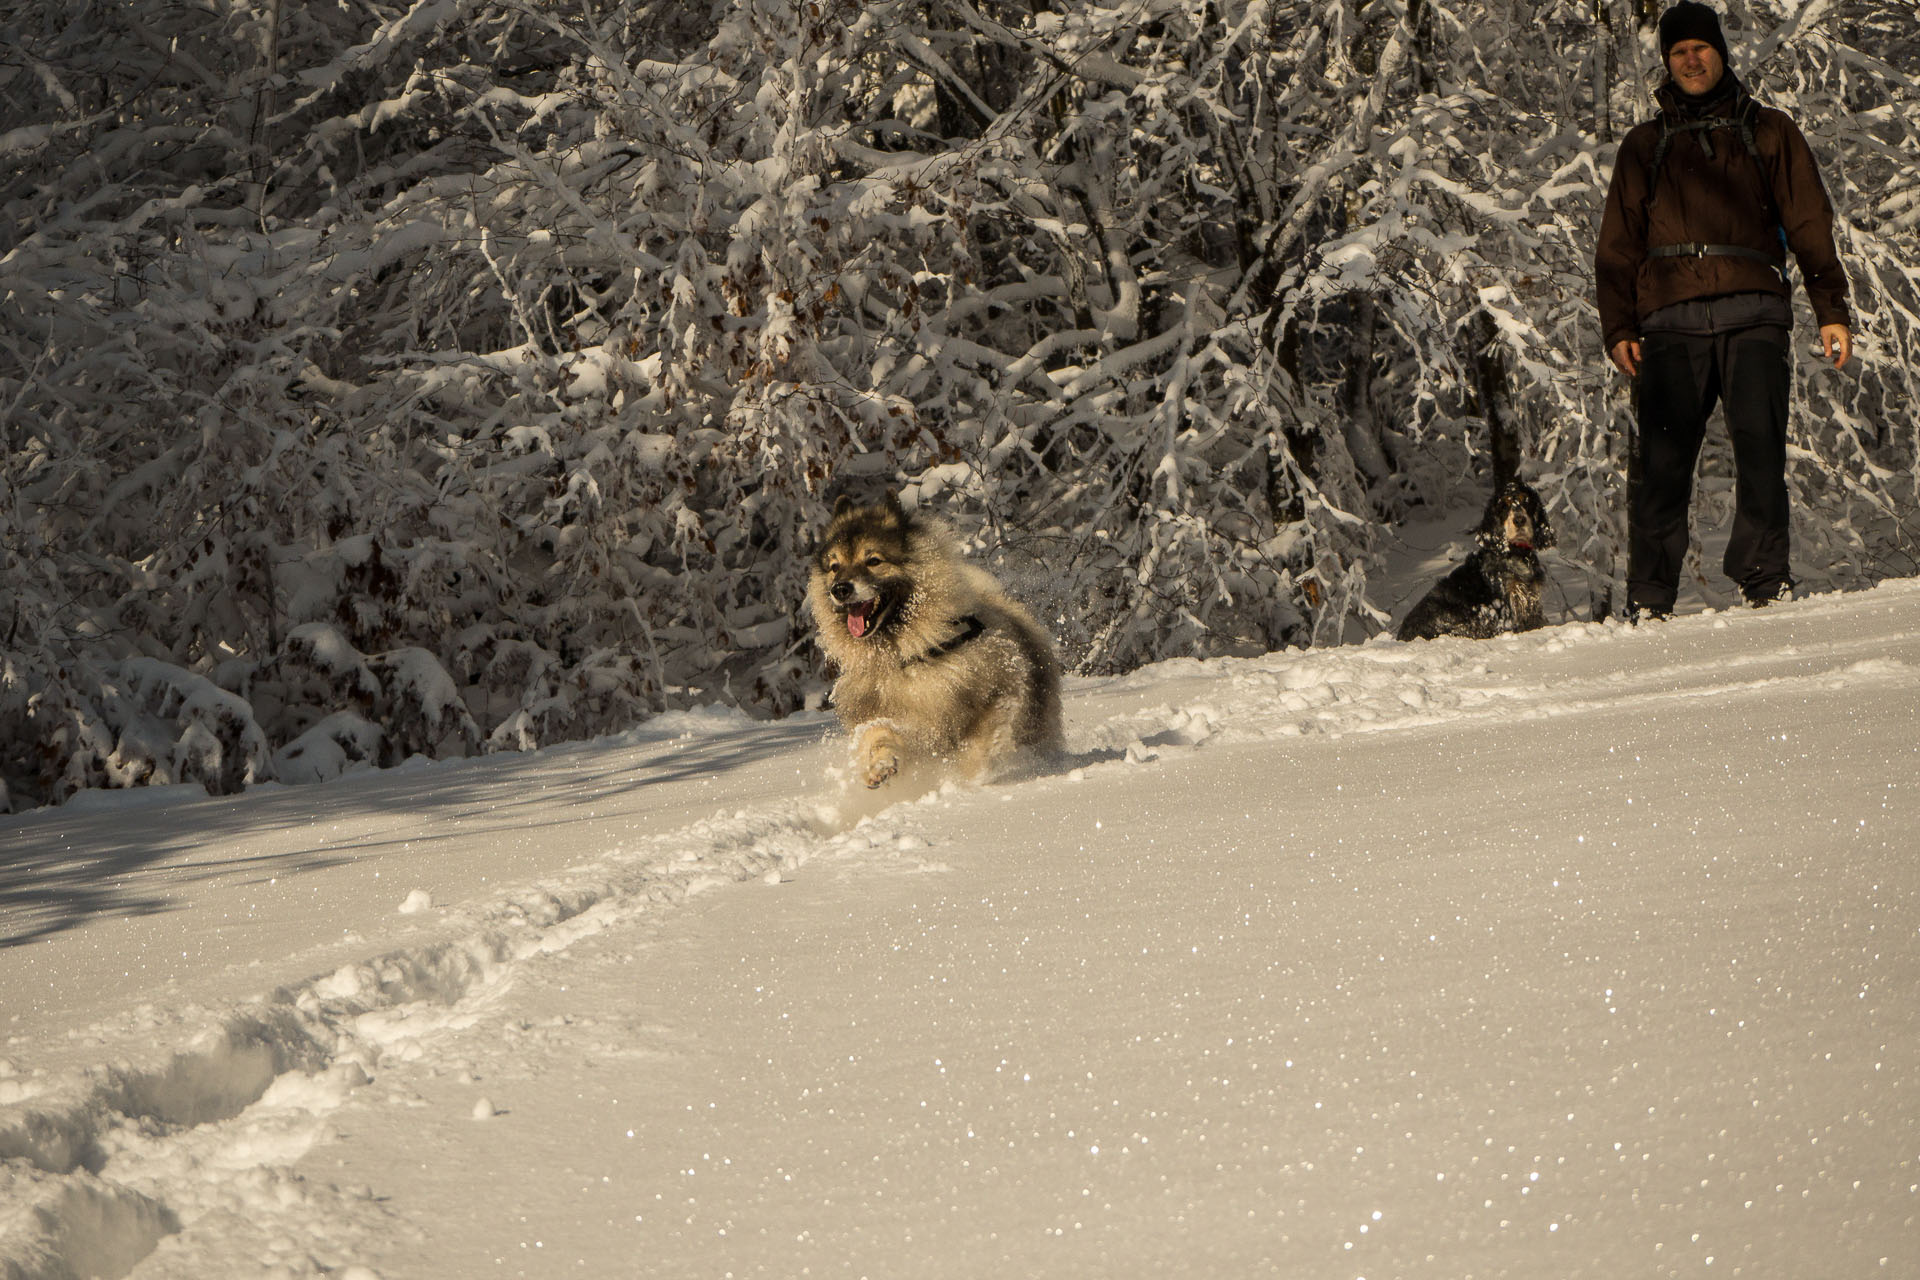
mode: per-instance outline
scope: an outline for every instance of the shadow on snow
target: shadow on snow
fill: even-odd
[[[643,731],[594,743],[560,745],[539,753],[504,755],[357,773],[327,783],[259,788],[238,796],[208,797],[186,788],[83,793],[83,801],[0,819],[0,947],[20,946],[99,920],[158,914],[190,905],[193,886],[218,879],[254,883],[337,867],[424,839],[455,835],[467,839],[526,828],[526,809],[550,810],[543,827],[593,819],[587,808],[652,785],[714,776],[819,741],[824,729],[818,721],[798,719],[678,738],[649,736]],[[324,840],[325,827],[394,812],[396,820],[382,831],[336,842]],[[193,854],[245,837],[245,855]],[[566,817],[570,805],[583,808],[578,817]],[[259,847],[290,845],[264,854]]]

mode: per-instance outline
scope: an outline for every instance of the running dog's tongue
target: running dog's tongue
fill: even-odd
[[[866,635],[869,624],[869,616],[873,608],[873,603],[869,601],[849,606],[847,617],[847,626],[850,634],[857,639]]]

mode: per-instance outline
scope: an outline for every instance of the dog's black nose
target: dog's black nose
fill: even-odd
[[[846,581],[840,581],[833,584],[830,595],[838,602],[844,602],[850,599],[854,592],[853,584]]]

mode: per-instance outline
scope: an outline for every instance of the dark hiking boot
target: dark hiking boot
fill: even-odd
[[[1670,616],[1671,610],[1667,607],[1634,604],[1629,603],[1625,616],[1628,625],[1637,627],[1645,623],[1666,621]]]
[[[1756,588],[1752,590],[1742,587],[1742,594],[1748,606],[1755,609],[1764,608],[1775,602],[1788,601],[1793,598],[1794,584],[1791,579],[1772,586]]]

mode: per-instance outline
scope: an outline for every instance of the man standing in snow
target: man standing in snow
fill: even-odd
[[[1820,330],[1822,350],[1838,369],[1851,350],[1846,278],[1832,239],[1833,213],[1810,148],[1789,116],[1758,104],[1728,67],[1727,45],[1714,9],[1682,0],[1661,16],[1658,39],[1669,78],[1656,92],[1660,115],[1630,131],[1620,148],[1595,253],[1599,312],[1609,357],[1636,385],[1638,478],[1629,495],[1628,617],[1664,617],[1672,610],[1689,538],[1688,511],[1696,461],[1715,401],[1723,402],[1736,465],[1736,513],[1723,567],[1749,603],[1759,607],[1790,593],[1788,491],[1785,477],[1791,311],[1785,252],[1793,250]]]

